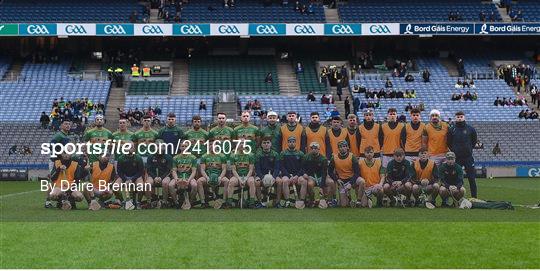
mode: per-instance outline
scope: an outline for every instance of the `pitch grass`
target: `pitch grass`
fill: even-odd
[[[107,210],[96,212],[81,210],[68,212],[43,209],[43,193],[37,192],[38,184],[25,182],[2,182],[0,186],[0,268],[7,268],[540,268],[540,210],[517,208],[513,211],[436,209],[367,209],[253,210],[143,210],[139,211]],[[532,204],[540,201],[540,179],[499,179],[478,181],[480,194],[484,199],[511,201],[516,204]]]

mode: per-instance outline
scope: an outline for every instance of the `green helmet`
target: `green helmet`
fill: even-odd
[[[219,184],[219,175],[215,173],[213,173],[209,175],[209,182],[208,180],[209,185],[214,186],[220,185]]]

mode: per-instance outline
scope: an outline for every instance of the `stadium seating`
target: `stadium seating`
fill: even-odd
[[[532,122],[507,122],[503,124],[499,123],[479,122],[472,124],[477,131],[479,140],[483,143],[483,149],[474,150],[475,160],[480,162],[479,164],[485,164],[508,163],[509,161],[522,162],[532,161],[539,162],[540,145],[538,141],[537,135],[540,130],[540,122],[534,121]],[[501,154],[495,156],[492,151],[497,142],[501,150]]]
[[[313,4],[313,14],[302,14],[294,10],[294,1],[289,1],[289,5],[285,6],[274,4],[265,8],[261,1],[253,0],[237,1],[235,8],[227,8],[222,5],[223,1],[202,0],[200,1],[192,1],[184,6],[182,13],[182,22],[190,23],[211,22],[219,22],[256,23],[258,22],[263,23],[288,22],[292,23],[297,22],[325,22],[324,12],[323,7],[318,4]],[[177,11],[174,7],[168,7],[172,18]],[[299,1],[302,3],[308,5],[309,1]]]
[[[262,108],[264,110],[270,111],[271,110],[277,112],[281,116],[285,114],[290,111],[294,111],[305,120],[308,121],[311,112],[319,112],[322,120],[324,114],[328,108],[332,109],[334,105],[326,105],[319,102],[308,102],[305,96],[278,96],[256,95],[251,95],[249,96],[240,96],[239,99],[242,108],[242,110],[248,101],[252,101],[256,99],[261,102]]]
[[[210,57],[195,57],[191,60],[189,68],[189,94],[205,95],[214,94],[221,90],[233,90],[240,94],[279,94],[279,81],[275,62],[272,57],[234,56],[214,56]],[[272,72],[273,83],[265,83],[266,74]]]
[[[146,80],[142,81],[131,81],[129,86],[128,93],[130,95],[169,95],[169,86],[170,84],[168,80],[155,80],[149,81]]]
[[[139,22],[143,19],[144,6],[138,4],[136,0],[105,0],[83,1],[57,0],[38,1],[30,0],[4,0],[0,5],[0,22],[76,22],[128,22],[132,12],[137,12]]]
[[[316,62],[311,59],[298,59],[293,63],[295,67],[297,62],[302,63],[304,71],[296,74],[298,79],[301,92],[306,94],[310,92],[317,93],[327,93],[328,91],[327,87],[323,84],[319,82],[319,75],[317,71]]]
[[[380,108],[375,109],[376,119],[383,120],[386,115],[388,108],[395,107],[399,113],[404,112],[405,107],[409,102],[413,105],[418,105],[422,101],[425,106],[425,111],[421,113],[425,121],[431,109],[437,109],[441,111],[443,119],[453,118],[455,112],[462,110],[467,114],[467,118],[472,121],[520,121],[517,117],[519,112],[526,107],[517,106],[509,107],[496,107],[492,105],[496,97],[516,97],[511,88],[507,86],[503,80],[479,80],[475,82],[476,89],[455,89],[456,78],[449,77],[447,71],[438,62],[436,58],[429,59],[419,59],[418,64],[421,69],[426,67],[431,71],[432,75],[430,79],[431,83],[424,83],[419,75],[414,82],[405,82],[403,78],[391,78],[394,89],[404,91],[414,89],[418,98],[406,99],[380,99]],[[365,75],[359,80],[350,80],[350,87],[363,85],[368,89],[374,89],[378,90],[384,88],[385,80],[381,80],[380,77],[372,77]],[[469,90],[477,92],[479,97],[477,101],[451,101],[450,99],[453,92],[465,92]],[[354,94],[355,97],[359,97],[361,101],[368,101],[363,94]]]
[[[393,0],[349,0],[348,3],[338,6],[338,11],[343,22],[425,22],[429,21],[434,22],[447,22],[450,11],[459,12],[462,17],[463,21],[479,21],[479,13],[482,12],[489,14],[493,11],[497,17],[497,21],[501,20],[500,16],[494,4],[484,4],[479,1],[461,0],[413,0],[409,1]]]
[[[95,103],[100,102],[106,103],[110,87],[110,81],[83,81],[70,77],[67,73],[69,65],[65,63],[60,64],[24,64],[21,74],[22,79],[16,82],[0,81],[0,103],[18,109],[16,110],[0,110],[0,121],[31,121],[38,122],[41,112],[50,113],[52,100],[62,97],[66,100],[72,100],[80,98],[87,97]]]
[[[0,81],[3,78],[5,74],[8,70],[10,66],[11,61],[10,60],[8,57],[4,57],[0,56]]]
[[[168,112],[174,112],[177,118],[177,122],[184,126],[191,122],[192,115],[199,114],[204,122],[207,123],[212,120],[213,112],[213,97],[211,96],[196,95],[182,96],[130,96],[132,95],[126,97],[126,108],[129,109],[155,107],[157,104],[162,110],[161,120],[164,121]],[[207,106],[207,110],[198,111],[200,101],[204,101]]]
[[[537,0],[519,0],[513,7],[514,10],[522,10],[523,14],[523,20],[526,22],[536,22],[540,21],[540,6]]]
[[[38,124],[34,123],[14,122],[8,122],[0,121],[0,128],[2,132],[0,135],[0,167],[39,168],[46,168],[49,160],[47,155],[42,155],[40,145],[51,140],[53,132],[49,130],[40,129]],[[32,154],[28,155],[19,154],[17,153],[9,155],[9,149],[16,144],[17,149],[22,149],[23,146],[27,146],[32,150]]]

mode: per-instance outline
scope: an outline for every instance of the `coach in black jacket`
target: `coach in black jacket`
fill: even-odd
[[[464,167],[469,183],[472,198],[477,198],[477,188],[475,180],[475,171],[473,153],[473,148],[477,141],[477,134],[476,130],[465,122],[465,113],[459,110],[455,115],[455,124],[448,130],[448,145],[451,151],[455,153],[456,157],[456,163]]]

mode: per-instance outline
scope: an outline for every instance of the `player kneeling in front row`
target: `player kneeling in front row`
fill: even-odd
[[[463,185],[463,170],[461,166],[456,163],[456,158],[454,152],[446,152],[446,161],[441,164],[438,171],[439,177],[441,181],[441,185],[439,189],[439,194],[443,200],[442,207],[448,207],[447,201],[449,196],[453,199],[453,203],[454,207],[458,206],[459,202],[464,196],[466,191]]]
[[[415,178],[412,190],[413,197],[415,198],[415,205],[418,206],[425,204],[426,207],[431,208],[435,207],[435,200],[439,192],[438,176],[438,172],[436,164],[433,160],[429,160],[429,155],[426,147],[422,147],[419,151],[419,159],[414,161],[413,165],[415,172]]]
[[[305,199],[307,191],[307,180],[303,176],[302,160],[304,155],[301,151],[295,149],[297,139],[294,135],[287,138],[287,149],[282,151],[280,155],[280,166],[281,176],[280,178],[283,184],[283,188],[282,189],[284,198],[286,202],[284,207],[290,207],[293,200],[290,197],[290,187],[292,186],[295,192],[295,207],[302,210],[305,206]],[[282,207],[279,201],[276,206],[277,208]]]
[[[393,159],[388,164],[386,171],[386,181],[383,186],[384,192],[390,199],[393,206],[405,207],[405,205],[409,205],[409,199],[411,195],[413,185],[411,181],[414,176],[414,171],[409,161],[405,159],[405,154],[403,148],[397,148],[394,153]]]
[[[366,158],[359,161],[360,179],[362,184],[363,181],[364,187],[364,194],[358,194],[358,199],[362,207],[372,207],[372,201],[371,196],[374,195],[377,200],[377,206],[380,207],[382,206],[382,201],[384,194],[383,189],[383,185],[385,180],[384,167],[382,167],[382,160],[374,158],[374,150],[372,146],[367,146],[363,151]]]
[[[226,157],[222,154],[214,152],[213,142],[211,139],[208,143],[210,144],[210,152],[205,154],[201,158],[200,168],[202,176],[197,180],[197,186],[199,197],[201,201],[201,208],[208,208],[210,199],[206,197],[206,194],[213,194],[213,198],[216,202],[216,208],[220,207],[222,203],[218,198],[218,193],[219,187],[227,188],[229,180],[226,176],[227,168],[227,164]],[[228,189],[224,189],[223,198],[225,202],[228,198]]]
[[[121,155],[118,159],[117,164],[118,177],[115,182],[116,187],[121,187],[122,183],[126,187],[130,187],[134,184],[137,186],[144,186],[143,176],[144,172],[144,165],[141,156],[135,153],[135,148],[132,144],[132,147],[129,153]],[[132,210],[136,208],[141,208],[137,201],[137,199],[142,199],[143,193],[140,193],[140,191],[124,191],[126,194],[124,206],[125,210]]]
[[[49,195],[49,198],[54,201],[58,201],[58,206],[65,210],[69,210],[75,207],[75,202],[80,202],[84,198],[82,193],[72,186],[72,185],[80,180],[83,174],[83,170],[79,164],[71,159],[71,155],[67,153],[63,153],[54,163],[51,173],[51,182],[54,184]]]
[[[146,168],[147,173],[146,182],[151,189],[145,193],[148,200],[151,200],[151,206],[155,208],[161,208],[164,202],[167,208],[167,204],[169,196],[169,184],[171,180],[170,176],[173,162],[171,155],[164,153],[164,150],[159,150],[158,152],[149,156],[147,161]],[[163,202],[159,198],[156,192],[156,187],[162,187],[163,193]]]
[[[321,155],[319,143],[315,142],[311,142],[309,146],[309,152],[304,156],[302,169],[304,169],[304,173],[303,177],[307,182],[307,192],[310,198],[307,204],[308,207],[314,207],[315,200],[314,197],[314,189],[317,185],[321,192],[321,197],[318,206],[323,209],[328,207],[327,200],[329,197],[329,188],[326,184],[327,177],[328,171],[328,162],[325,156]]]
[[[237,186],[240,190],[239,201],[239,206],[243,207],[244,194],[243,191],[247,186],[249,193],[249,198],[247,202],[247,208],[254,208],[256,205],[256,195],[257,187],[254,176],[255,170],[254,165],[255,159],[253,153],[245,153],[245,149],[243,147],[244,143],[242,141],[238,146],[236,152],[231,156],[232,170],[232,176],[230,179],[228,187],[228,195],[232,196]],[[229,200],[225,203],[224,208],[230,208],[232,205],[232,200],[229,196]]]
[[[341,207],[345,207],[350,204],[350,197],[351,189],[356,189],[357,195],[362,195],[364,192],[364,182],[360,179],[359,170],[359,164],[356,157],[349,151],[349,147],[347,141],[343,140],[343,141],[338,142],[338,155],[332,155],[329,166],[329,173],[330,177],[327,181],[327,185],[331,185],[335,187],[336,182],[339,188],[339,199]],[[330,206],[335,206],[334,201],[331,201]],[[335,190],[333,190],[332,194],[335,194]]]
[[[255,181],[257,189],[257,197],[260,202],[262,198],[262,191],[263,187],[266,195],[266,203],[268,206],[271,193],[275,188],[276,198],[273,204],[280,203],[283,185],[280,178],[276,178],[279,173],[279,154],[272,149],[271,137],[264,137],[261,142],[261,147],[255,155],[255,170],[256,174]],[[261,203],[257,203],[255,208],[261,207],[265,207],[265,205]]]
[[[190,209],[194,200],[195,200],[197,192],[197,182],[195,179],[197,172],[197,158],[192,154],[185,152],[189,145],[188,141],[184,141],[181,145],[179,154],[174,157],[173,160],[174,165],[171,171],[172,179],[168,185],[168,192],[171,198],[171,205],[179,209],[181,203],[182,209]],[[183,196],[185,200],[179,200],[178,194]]]
[[[85,197],[90,200],[89,203],[89,210],[98,210],[105,205],[105,201],[111,198],[113,193],[109,188],[109,184],[113,182],[116,175],[115,169],[113,164],[109,162],[110,156],[108,154],[104,156],[100,156],[98,161],[93,162],[90,166],[90,181],[92,185],[90,189],[84,191]],[[115,206],[119,206],[122,203],[116,202]],[[120,193],[114,192],[118,194]],[[119,201],[117,196],[117,200]]]

